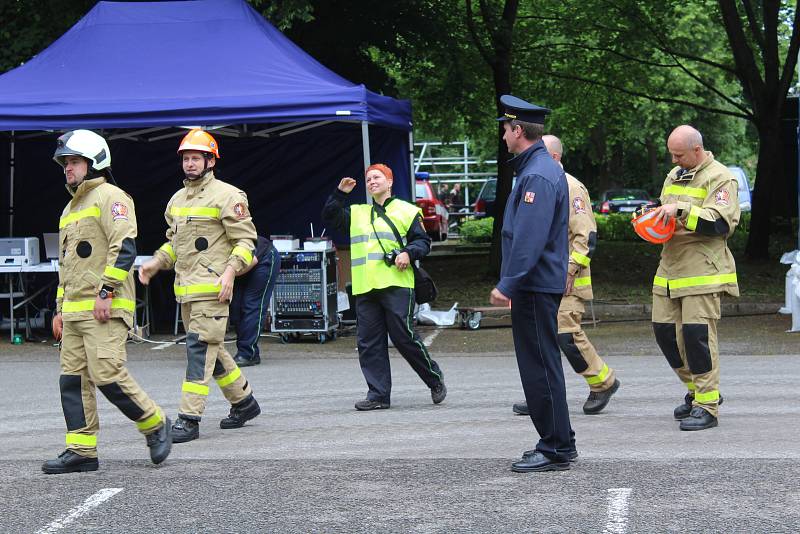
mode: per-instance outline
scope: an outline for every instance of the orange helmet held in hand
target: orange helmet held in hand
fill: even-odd
[[[214,155],[218,160],[220,157],[218,145],[213,136],[199,128],[191,129],[182,140],[177,153],[179,153],[185,150],[194,150]]]
[[[663,244],[671,239],[675,231],[676,225],[675,218],[672,216],[666,224],[663,219],[657,222],[655,220],[655,209],[650,209],[643,209],[637,213],[641,213],[633,219],[632,222],[635,232],[643,239],[654,244]]]

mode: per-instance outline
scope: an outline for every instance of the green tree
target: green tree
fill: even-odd
[[[753,205],[753,220],[746,252],[753,257],[766,257],[769,241],[770,206],[778,192],[775,187],[776,177],[781,176],[780,116],[793,75],[800,40],[797,2],[764,1],[758,4],[743,0],[738,5],[731,0],[704,0],[692,3],[670,0],[659,2],[587,0],[553,5],[532,18],[534,23],[554,28],[538,46],[551,52],[546,60],[532,63],[530,68],[539,78],[567,80],[576,84],[593,86],[627,97],[636,109],[645,101],[669,107],[660,109],[649,107],[651,114],[629,114],[633,119],[625,129],[628,133],[639,131],[662,143],[667,133],[651,129],[648,124],[664,126],[664,118],[673,115],[672,126],[695,119],[711,142],[715,142],[711,133],[723,136],[721,144],[732,145],[730,137],[743,138],[746,129],[735,120],[749,121],[758,137],[757,187]]]
[[[95,0],[0,0],[0,19],[3,23],[0,29],[0,64],[0,73],[17,67],[47,47],[81,18],[94,4]]]

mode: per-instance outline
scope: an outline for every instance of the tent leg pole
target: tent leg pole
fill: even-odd
[[[361,121],[362,143],[363,153],[364,169],[365,171],[371,165],[370,146],[369,129],[368,131],[369,125],[367,121]],[[366,198],[367,204],[372,204],[372,198],[367,191],[366,194]]]
[[[14,216],[14,193],[15,171],[15,133],[12,129],[11,133],[10,150],[9,188],[9,221],[8,236],[12,238],[14,234],[13,230]]]

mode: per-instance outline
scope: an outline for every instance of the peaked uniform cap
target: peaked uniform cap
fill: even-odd
[[[531,123],[544,124],[545,118],[551,111],[550,109],[533,104],[512,95],[501,95],[500,102],[504,109],[504,115],[496,119],[499,121],[516,120]]]

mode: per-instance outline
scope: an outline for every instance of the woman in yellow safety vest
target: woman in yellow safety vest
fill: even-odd
[[[438,404],[444,400],[447,392],[439,366],[430,356],[427,349],[413,329],[412,318],[414,307],[414,275],[411,263],[426,256],[430,250],[430,238],[423,227],[420,209],[415,205],[391,196],[393,173],[385,164],[374,164],[366,169],[366,190],[372,198],[372,204],[353,204],[346,206],[348,197],[358,182],[352,178],[344,177],[323,208],[322,218],[327,226],[343,233],[350,231],[352,292],[356,299],[357,339],[360,365],[368,386],[366,399],[355,402],[355,409],[362,411],[390,408],[391,380],[387,334],[401,354],[430,389],[433,403]]]

